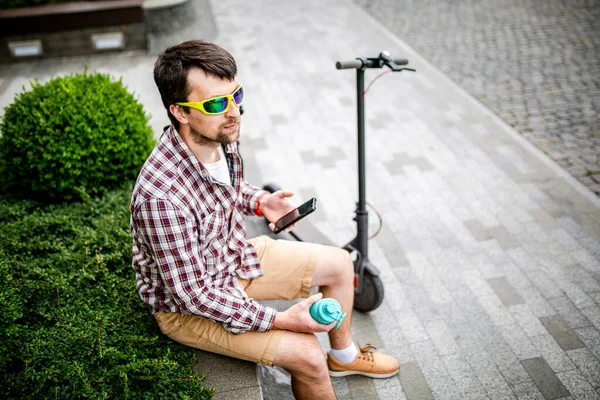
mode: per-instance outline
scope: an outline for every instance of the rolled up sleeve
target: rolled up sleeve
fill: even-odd
[[[244,214],[249,215],[257,215],[256,210],[256,206],[259,199],[263,194],[267,194],[270,193],[257,187],[253,185],[242,179],[241,182],[242,206]]]

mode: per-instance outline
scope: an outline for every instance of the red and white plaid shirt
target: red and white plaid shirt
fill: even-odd
[[[237,143],[226,146],[225,151],[229,166],[232,185],[223,184],[214,179],[185,144],[172,125],[166,130],[140,172],[133,192],[131,204],[131,231],[133,238],[133,266],[136,272],[136,286],[141,299],[150,306],[151,312],[176,312],[192,314],[216,321],[231,333],[238,334],[248,330],[265,331],[271,328],[276,312],[273,308],[259,304],[248,297],[238,284],[237,277],[249,280],[263,276],[255,249],[246,240],[244,215],[255,215],[256,204],[263,191],[243,180],[241,160],[237,152]]]

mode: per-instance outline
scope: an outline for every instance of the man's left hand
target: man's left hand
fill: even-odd
[[[295,194],[290,191],[280,190],[263,197],[260,202],[260,209],[263,215],[270,221],[269,227],[273,232],[275,229],[275,222],[282,217],[295,209],[297,207],[287,199]],[[285,229],[285,232],[288,232],[298,225],[296,223]]]

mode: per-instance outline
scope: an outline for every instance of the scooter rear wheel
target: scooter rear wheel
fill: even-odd
[[[363,273],[362,292],[360,294],[355,292],[354,305],[355,310],[363,312],[369,312],[374,310],[380,306],[384,297],[384,289],[383,284],[380,278],[371,274],[366,269]]]

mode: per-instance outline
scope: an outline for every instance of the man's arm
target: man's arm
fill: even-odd
[[[257,212],[257,204],[259,199],[264,195],[268,195],[270,193],[263,190],[247,182],[246,180],[242,179],[241,182],[242,204],[244,214],[249,215],[259,215]]]
[[[254,300],[237,297],[226,291],[214,286],[203,264],[203,260],[198,251],[200,247],[194,222],[168,200],[153,199],[142,203],[132,216],[136,221],[139,228],[139,233],[151,252],[163,282],[169,289],[174,300],[182,310],[219,322],[230,332],[236,334],[249,330],[264,331],[271,329],[276,312],[273,308],[259,304]]]

